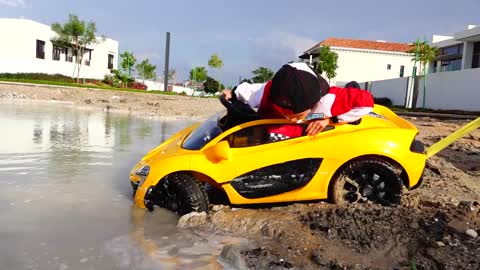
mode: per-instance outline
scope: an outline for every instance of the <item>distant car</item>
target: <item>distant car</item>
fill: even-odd
[[[315,136],[304,136],[278,141],[271,141],[266,128],[273,125],[292,124],[286,120],[278,119],[259,120],[254,110],[222,100],[228,111],[218,113],[202,123],[194,125],[179,132],[149,152],[131,171],[130,179],[134,192],[135,205],[153,210],[154,204],[182,214],[194,211],[207,211],[209,203],[208,186],[211,194],[223,194],[231,204],[238,205],[302,201],[328,199],[337,204],[371,201],[385,205],[395,205],[400,203],[403,187],[411,189],[420,185],[426,159],[423,145],[415,139],[418,132],[416,127],[387,108],[375,104],[373,113],[354,123],[346,124],[334,124]]]

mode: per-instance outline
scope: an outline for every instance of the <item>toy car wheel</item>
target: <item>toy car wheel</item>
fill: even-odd
[[[182,215],[192,212],[199,212],[208,211],[209,202],[208,197],[202,184],[193,176],[186,174],[176,174],[169,177],[165,187],[159,195],[161,197],[159,205],[172,211]]]
[[[208,196],[208,199],[211,204],[216,204],[229,205],[230,203],[228,196],[225,192],[224,190],[215,187],[207,183],[206,185],[205,183],[205,190]]]
[[[333,187],[331,191],[331,198],[334,203],[341,205],[358,202],[359,203],[370,201],[384,205],[398,205],[400,202],[402,189],[401,170],[387,161],[377,158],[369,158],[360,160],[352,161],[339,171],[335,178]]]

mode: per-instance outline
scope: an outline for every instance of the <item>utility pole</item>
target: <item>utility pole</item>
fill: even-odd
[[[168,91],[168,82],[169,66],[170,40],[170,32],[166,32],[166,40],[165,57],[164,82],[164,91]]]

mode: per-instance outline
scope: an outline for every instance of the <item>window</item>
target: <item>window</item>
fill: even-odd
[[[110,54],[108,54],[108,69],[113,69],[113,65],[114,55]]]
[[[88,50],[88,56],[86,60],[85,61],[85,65],[90,66],[91,62],[91,50]]]
[[[39,40],[37,40],[36,43],[36,58],[43,59],[45,59],[45,41]]]
[[[440,55],[444,56],[449,55],[462,55],[463,53],[463,44],[459,44],[454,46],[442,48],[440,51]]]
[[[64,48],[63,48],[53,45],[52,58],[52,60],[57,61],[61,60],[60,59],[60,54],[63,53],[64,53]]]
[[[279,124],[269,124],[267,125],[262,125],[245,128],[227,136],[224,140],[227,140],[232,148],[250,147],[284,140],[289,138],[273,132],[280,127],[284,127],[287,125]],[[304,124],[287,124],[292,129],[298,129],[302,134],[304,129]]]
[[[387,64],[387,70],[391,70],[391,64]]]
[[[405,68],[402,64],[400,67],[400,77],[404,77],[404,68]]]
[[[441,61],[441,71],[452,71],[461,70],[462,59],[460,58],[456,59],[446,60]]]
[[[68,62],[73,62],[73,56],[72,52],[73,53],[71,48],[65,48],[65,61]]]
[[[472,59],[472,68],[479,68],[480,66],[480,42],[475,42],[474,45]]]

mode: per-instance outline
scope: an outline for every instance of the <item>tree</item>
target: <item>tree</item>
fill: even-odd
[[[207,78],[207,72],[206,68],[202,66],[200,66],[193,68],[190,72],[190,79],[193,81],[199,81],[201,82],[206,80]]]
[[[220,83],[216,80],[208,76],[204,84],[204,91],[208,93],[216,93],[220,87]]]
[[[431,47],[426,40],[422,42],[418,39],[417,40],[410,49],[409,52],[413,55],[412,61],[419,61],[420,67],[419,73],[424,75],[423,84],[423,108],[425,108],[426,100],[426,86],[427,82],[426,77],[427,76],[426,71],[426,67],[430,62],[435,61],[439,53],[439,48]],[[413,100],[412,104],[415,109],[417,101],[418,95],[418,91],[414,91],[413,96]],[[416,72],[415,67],[413,72],[416,77]],[[419,88],[414,88],[417,89]]]
[[[214,53],[211,57],[209,61],[208,60],[208,65],[210,68],[221,69],[223,67],[223,63],[222,59],[217,55],[219,54]]]
[[[211,57],[209,61],[208,62],[208,66],[211,68],[220,70],[223,66],[223,60],[219,57],[217,53],[214,53]]]
[[[156,71],[156,66],[151,64],[150,64],[148,59],[145,59],[140,63],[135,66],[137,67],[135,67],[138,73],[143,80],[155,78],[156,76],[155,69]]]
[[[417,40],[408,52],[413,55],[412,56],[412,61],[418,60],[420,64],[420,68],[419,73],[422,74],[422,71],[425,71],[426,65],[433,61],[435,61],[439,53],[439,52],[438,48],[430,46],[427,41],[422,42],[418,40]],[[418,57],[416,60],[416,53],[418,53]],[[418,47],[418,52],[417,50]]]
[[[126,51],[119,55],[121,58],[120,66],[126,71],[127,71],[129,79],[131,76],[131,71],[136,61],[136,60],[135,56],[130,52]]]
[[[80,70],[82,66],[83,55],[87,46],[89,45],[99,43],[97,42],[101,41],[96,38],[96,24],[93,22],[89,22],[81,21],[78,16],[73,14],[69,14],[69,18],[67,22],[63,24],[57,23],[53,23],[51,26],[51,30],[55,32],[55,36],[51,40],[54,45],[59,47],[66,48],[73,47],[74,51],[74,55],[76,55],[77,83],[81,82],[80,81]]]
[[[336,70],[338,67],[337,62],[338,58],[338,54],[332,51],[331,51],[329,46],[323,46],[320,48],[319,57],[319,61],[317,64],[316,69],[317,71],[321,76],[324,72],[329,81],[336,76]]]
[[[266,67],[260,67],[256,69],[251,72],[255,75],[254,76],[252,79],[254,83],[261,83],[265,82],[269,80],[274,76],[274,72],[270,69]]]

